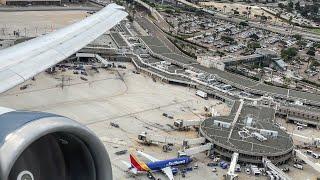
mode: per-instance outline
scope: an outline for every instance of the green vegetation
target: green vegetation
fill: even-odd
[[[231,38],[233,37],[223,35],[222,37],[221,35],[221,40],[227,43],[234,44],[236,44],[236,40],[235,42],[234,38]]]
[[[293,10],[294,5],[292,1],[291,0],[288,2],[287,9],[289,12],[292,12]]]
[[[313,45],[315,48],[320,48],[320,43],[318,42]]]
[[[225,56],[225,53],[221,51],[217,50],[215,53],[219,56],[221,57]]]
[[[320,34],[320,29],[318,28],[316,29],[312,29],[313,32],[319,34]]]
[[[297,45],[303,47],[307,45],[307,43],[303,40],[299,40],[297,43]]]
[[[296,56],[298,52],[296,48],[292,47],[286,49],[282,49],[281,52],[281,57],[286,61],[291,61],[293,57],[294,57]]]
[[[244,21],[243,21],[238,24],[241,26],[248,26],[248,23]]]
[[[299,41],[302,39],[302,36],[298,34],[294,34],[293,36],[292,34],[292,37]]]
[[[258,42],[252,42],[248,43],[247,47],[251,49],[256,49],[261,47],[260,43]]]
[[[318,60],[312,59],[311,58],[310,67],[314,67],[312,66],[317,67],[319,67],[320,66],[320,62],[316,61]]]
[[[304,5],[305,6],[300,6],[300,2],[299,1],[296,3],[295,4],[290,0],[287,6],[282,3],[279,3],[278,6],[279,8],[284,9],[285,9],[289,12],[291,12],[295,9],[298,13],[300,13],[302,17],[313,20],[313,21],[318,22],[320,21],[320,16],[318,15],[320,6],[320,4],[318,0],[313,0],[313,3]]]
[[[283,3],[278,3],[278,7],[282,9],[286,7]]]
[[[315,56],[315,48],[314,47],[310,47],[306,54],[310,56]]]
[[[249,37],[254,40],[258,40],[259,38],[260,37],[256,34],[254,33],[249,36]]]

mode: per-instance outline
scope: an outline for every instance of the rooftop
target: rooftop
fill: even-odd
[[[201,125],[202,130],[215,144],[219,144],[230,148],[246,154],[265,155],[279,154],[285,153],[293,148],[293,143],[291,137],[285,132],[273,124],[275,110],[271,108],[265,107],[258,107],[245,104],[241,111],[240,115],[231,133],[230,139],[228,141],[228,137],[232,127],[227,128],[215,125],[214,122],[216,120],[222,122],[230,123],[233,121],[237,107],[239,106],[239,103],[235,103],[234,107],[231,112],[229,116],[213,117],[205,120]],[[278,133],[277,137],[270,137],[264,136],[268,140],[261,141],[254,137],[252,133],[258,132],[262,129],[279,132]],[[248,117],[252,117],[252,125],[245,125],[246,120]],[[241,138],[240,133],[245,131],[249,132],[245,136]]]

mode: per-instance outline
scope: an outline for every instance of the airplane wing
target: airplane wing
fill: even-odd
[[[148,159],[153,162],[160,161],[160,160],[155,158],[152,156],[141,151],[137,151],[138,154]]]
[[[127,14],[124,10],[124,7],[113,4],[109,5],[93,15],[81,21],[56,31],[48,34],[16,45],[0,51],[0,93],[1,93],[31,78],[37,74],[64,60],[94,40],[114,26],[127,16]]]
[[[170,166],[166,167],[162,169],[161,169],[163,173],[167,174],[165,175],[170,179],[168,180],[172,180],[174,179],[173,176],[172,170]],[[160,160],[155,158],[152,156],[141,151],[137,151],[138,154],[148,159],[153,162],[160,161]]]
[[[174,179],[171,167],[168,166],[168,167],[161,169],[163,173],[167,174],[165,175],[170,179],[168,180],[173,180]]]

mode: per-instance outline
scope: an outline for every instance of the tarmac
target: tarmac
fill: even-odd
[[[133,153],[137,150],[141,150],[154,156],[159,159],[166,159],[176,157],[180,146],[174,146],[173,151],[166,153],[162,152],[162,146],[146,146],[138,142],[137,135],[144,131],[155,133],[166,136],[179,136],[183,138],[192,138],[197,136],[196,131],[175,131],[168,125],[173,125],[174,120],[179,119],[198,119],[204,115],[204,106],[213,106],[215,110],[223,115],[227,115],[230,111],[227,105],[217,100],[213,99],[205,100],[195,95],[195,89],[168,84],[158,81],[154,82],[151,78],[144,74],[137,74],[133,73],[134,68],[132,64],[128,63],[124,63],[128,69],[111,69],[109,70],[99,69],[100,73],[88,70],[87,82],[80,79],[80,75],[75,75],[69,70],[51,75],[44,72],[35,77],[35,81],[30,80],[21,85],[0,95],[0,106],[8,107],[20,110],[41,111],[54,113],[68,117],[77,121],[85,125],[95,132],[105,145],[111,158],[114,179],[147,179],[146,175],[132,176],[125,172],[126,168],[120,161],[129,161],[129,152]],[[195,160],[190,166],[198,165],[199,169],[186,173],[186,179],[194,180],[203,179],[222,179],[226,171],[218,167],[216,172],[212,172],[212,168],[205,166],[210,160],[203,152],[194,156]],[[312,179],[315,175],[313,170],[306,166],[304,171],[296,170],[291,173],[301,178],[306,175]],[[247,175],[242,172],[239,179],[256,179],[256,177]],[[162,116],[162,113],[170,113],[174,115],[174,119],[170,119]],[[123,150],[128,150],[127,154],[118,156],[114,153]],[[165,179],[162,173],[154,173],[157,178]],[[117,128],[110,125],[110,121],[117,124],[121,127]],[[24,90],[19,90],[24,84],[28,84],[28,88]],[[182,175],[177,175],[175,179],[182,179]],[[263,176],[259,176],[259,179],[267,179]]]
[[[88,71],[87,81],[80,80],[80,75],[73,75],[71,69],[66,72],[60,72],[54,75],[50,75],[44,72],[35,77],[35,81],[29,80],[22,85],[0,95],[0,106],[8,107],[21,110],[39,111],[50,112],[69,117],[85,125],[95,132],[105,144],[111,158],[113,166],[114,179],[127,179],[128,175],[124,172],[125,168],[119,159],[129,161],[129,154],[118,156],[113,153],[126,149],[133,152],[137,149],[146,151],[161,159],[176,157],[177,151],[166,154],[162,152],[161,147],[154,146],[146,147],[137,142],[137,135],[144,131],[149,131],[168,136],[173,136],[177,135],[190,138],[197,137],[195,131],[185,132],[175,132],[168,124],[173,125],[174,120],[178,118],[190,119],[199,118],[204,111],[204,106],[215,105],[216,111],[223,111],[228,108],[214,99],[205,100],[195,95],[195,90],[193,89],[156,82],[144,74],[135,74],[131,71],[135,68],[130,64],[126,64],[127,70],[120,69],[107,70],[99,69],[100,73],[96,73],[92,71]],[[175,118],[171,119],[162,116],[163,112],[174,114]],[[111,127],[110,122],[118,123],[120,128]],[[199,169],[199,174],[205,178],[208,173],[202,173],[203,169]],[[24,84],[28,84],[28,88],[24,90],[19,90]],[[192,172],[186,176],[197,177],[196,173]],[[118,70],[122,77],[121,79],[116,70]],[[147,176],[141,176],[144,180]],[[63,81],[64,87],[60,86]]]
[[[13,31],[19,32],[21,37],[33,37],[49,33],[56,30],[71,24],[79,21],[89,15],[85,10],[79,10],[75,11],[30,11],[8,12],[0,12],[0,38],[18,38],[13,35]],[[10,21],[7,20],[10,19]]]

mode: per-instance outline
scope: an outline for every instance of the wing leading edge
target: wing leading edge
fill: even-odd
[[[165,173],[169,180],[174,180],[174,179],[171,167],[169,165],[168,167],[161,169],[163,173]]]
[[[115,4],[110,4],[95,14],[81,21],[56,31],[48,34],[16,45],[0,51],[0,93],[4,92],[13,87],[29,79],[39,73],[62,61],[78,51],[110,29],[118,23],[128,15],[124,10],[124,8]]]

